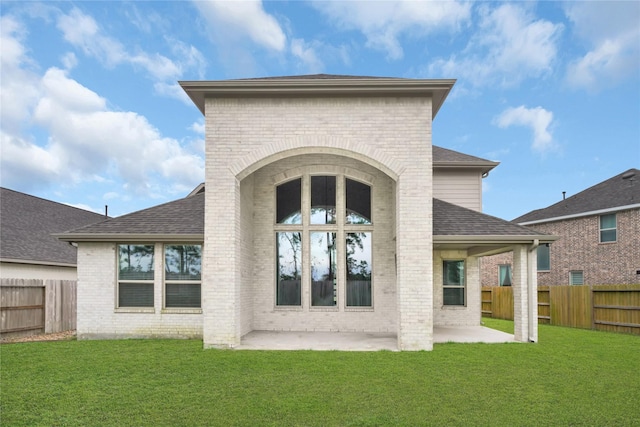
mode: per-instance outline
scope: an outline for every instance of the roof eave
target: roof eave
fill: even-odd
[[[527,221],[515,222],[520,225],[526,226],[544,223],[554,222],[559,221],[578,218],[612,213],[628,210],[636,209],[640,209],[640,204],[633,204],[629,205],[615,207],[572,214]]]
[[[77,268],[77,265],[74,263],[68,263],[52,261],[40,260],[15,259],[11,258],[0,258],[0,262],[4,263],[8,263],[29,265],[48,266]]]
[[[318,97],[341,96],[428,97],[432,97],[432,118],[434,118],[457,80],[453,79],[405,79],[383,78],[356,78],[338,79],[312,79],[238,80],[208,81],[178,81],[181,86],[201,112],[205,115],[205,97],[225,98],[260,97]]]
[[[60,240],[71,242],[200,242],[204,241],[204,234],[163,234],[140,233],[136,234],[114,233],[65,233],[52,235]]]
[[[433,168],[448,169],[478,169],[484,172],[488,172],[492,170],[500,164],[500,162],[493,162],[489,161],[483,162],[467,162],[445,161],[433,161]]]
[[[433,235],[433,244],[447,243],[470,244],[474,245],[503,243],[508,244],[529,244],[533,243],[537,240],[540,244],[551,243],[557,240],[560,236],[541,234],[539,235]]]

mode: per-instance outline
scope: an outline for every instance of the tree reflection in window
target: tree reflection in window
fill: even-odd
[[[360,233],[346,233],[346,266],[347,270],[346,274],[347,286],[347,306],[364,306],[368,307],[372,305],[371,290],[371,259],[372,257],[371,232],[364,232]]]
[[[301,305],[301,271],[302,237],[300,232],[278,232],[276,237],[278,258],[277,265],[278,276],[277,281],[276,301],[277,305]]]
[[[312,232],[310,238],[312,290],[312,306],[335,306],[337,302],[336,285],[336,233],[328,232]]]

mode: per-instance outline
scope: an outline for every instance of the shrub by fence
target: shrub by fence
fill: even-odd
[[[31,335],[45,333],[53,333],[76,329],[76,308],[77,282],[68,280],[13,279],[0,279],[0,334],[5,338]]]
[[[606,331],[631,333],[640,335],[640,285],[600,285],[596,286],[538,286],[538,323]],[[482,316],[513,320],[513,292],[511,287],[483,287],[482,292]]]

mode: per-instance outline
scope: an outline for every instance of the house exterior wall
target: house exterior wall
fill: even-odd
[[[617,284],[640,284],[640,277],[637,273],[640,269],[640,209],[617,212],[617,242],[599,243],[599,216],[595,215],[552,222],[528,225],[528,227],[543,232],[561,237],[550,246],[550,271],[538,272],[538,285],[569,285],[570,271],[583,271],[584,285]],[[482,286],[496,286],[498,282],[497,264],[512,264],[512,253],[482,258]]]
[[[243,271],[249,271],[250,259],[237,243],[242,237],[242,225],[240,181],[264,165],[298,154],[326,153],[359,159],[383,171],[395,181],[397,278],[398,330],[400,347],[404,349],[431,349],[433,314],[423,308],[432,306],[432,263],[423,261],[432,259],[432,197],[431,100],[427,98],[337,98],[237,99],[207,98],[205,102],[206,138],[206,175],[205,240],[203,254],[203,313],[205,347],[234,347],[240,343],[241,333],[250,329],[250,316],[236,317],[249,302],[243,299],[239,290]],[[263,317],[257,316],[252,322],[263,324]]]
[[[54,266],[32,264],[20,263],[2,262],[0,265],[0,278],[29,279],[56,280],[77,280],[77,272],[76,267]]]
[[[126,309],[116,308],[117,282],[117,243],[88,243],[80,242],[78,246],[77,326],[78,339],[152,338],[198,338],[202,336],[202,315],[200,309],[163,309],[163,279],[164,261],[162,255],[163,247],[162,243],[155,243],[154,270],[154,308]]]
[[[442,250],[444,251],[434,251],[433,265],[434,271],[434,302],[433,306],[434,314],[434,325],[439,326],[479,326],[481,321],[481,295],[479,275],[479,265],[477,257],[469,257],[466,251]],[[465,306],[445,306],[443,303],[443,260],[465,260],[465,283],[466,289],[465,302]]]
[[[463,169],[451,169],[435,168],[433,172],[433,197],[470,209],[481,212],[482,210],[482,181],[481,174],[476,171],[467,171]]]

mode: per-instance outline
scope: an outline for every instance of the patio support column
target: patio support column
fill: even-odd
[[[537,254],[538,240],[532,246],[528,248],[528,295],[528,319],[529,323],[528,330],[528,342],[538,342],[538,312],[537,283]]]
[[[529,338],[529,318],[528,265],[529,253],[527,245],[516,245],[513,251],[513,279],[512,283],[514,304],[514,337],[516,341],[523,342],[527,342]]]
[[[427,164],[406,170],[398,181],[396,195],[397,199],[396,250],[398,314],[398,346],[400,350],[433,350],[433,271],[432,206],[431,169]]]
[[[235,176],[226,168],[208,164],[207,173],[205,206],[202,297],[203,317],[203,343],[205,348],[231,348],[240,344],[240,273],[241,255],[240,214],[240,185]],[[207,153],[207,161],[213,163],[216,156],[211,156]]]

